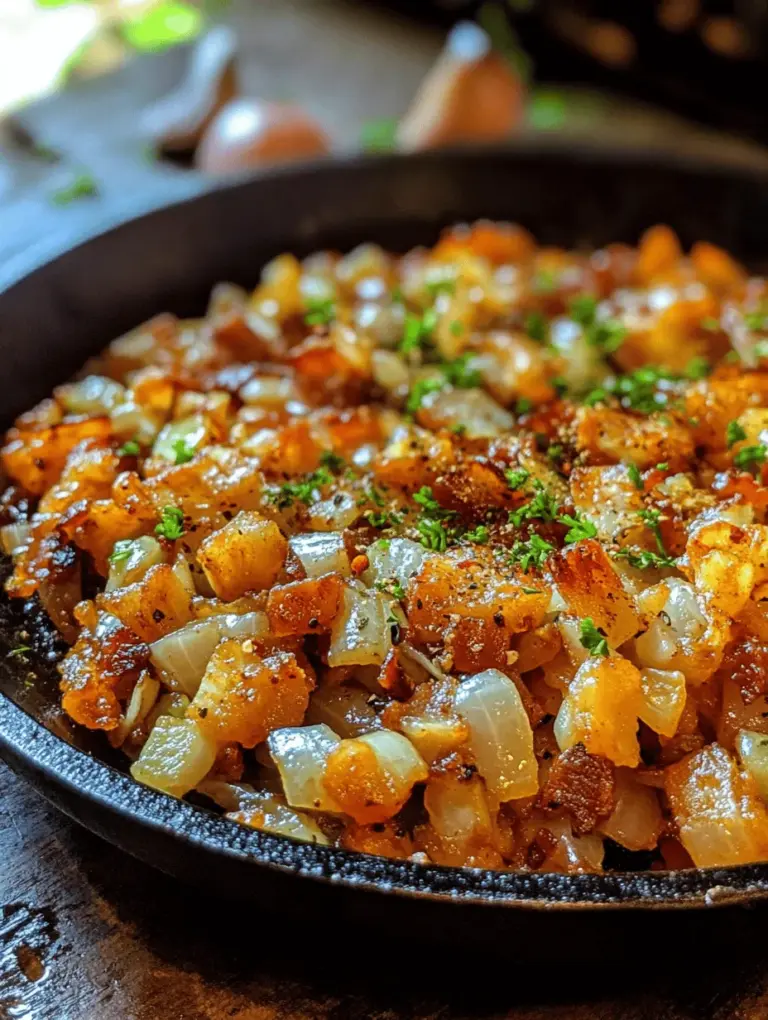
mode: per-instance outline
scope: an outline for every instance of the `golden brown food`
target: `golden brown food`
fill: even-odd
[[[252,293],[221,283],[200,321],[161,315],[114,342],[73,381],[21,417],[5,437],[2,544],[13,560],[9,596],[39,599],[70,647],[60,667],[64,710],[126,752],[134,777],[174,796],[201,792],[239,823],[309,841],[438,864],[569,872],[739,864],[768,856],[768,285],[711,244],[698,243],[687,256],[668,227],[651,228],[634,249],[622,244],[587,253],[540,248],[522,228],[485,222],[446,231],[436,246],[395,257],[375,246],[272,260]]]

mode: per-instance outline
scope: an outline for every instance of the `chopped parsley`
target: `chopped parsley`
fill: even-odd
[[[765,445],[760,443],[744,447],[735,454],[734,459],[734,465],[738,468],[756,473],[758,469],[766,460],[768,449]]]
[[[445,276],[440,278],[425,281],[425,288],[427,292],[431,297],[435,298],[442,293],[453,295],[456,289],[456,281],[454,277],[449,277]]]
[[[402,523],[402,517],[397,513],[393,511],[388,512],[384,511],[369,511],[363,516],[372,528],[382,529],[395,526]]]
[[[685,377],[690,380],[695,381],[705,378],[710,374],[712,366],[706,357],[698,356],[691,359],[686,366],[684,373]]]
[[[425,311],[421,316],[408,313],[405,318],[403,337],[399,345],[400,353],[409,354],[417,350],[421,349],[431,341],[432,334],[437,324],[437,313],[431,308]]]
[[[547,457],[554,462],[557,463],[562,460],[564,453],[564,449],[562,444],[555,443],[550,445],[547,450]]]
[[[515,405],[515,413],[518,415],[523,415],[531,411],[533,407],[533,404],[531,400],[527,398],[519,398]]]
[[[445,520],[456,516],[455,511],[444,509],[434,497],[430,486],[422,486],[420,490],[413,495],[414,501],[423,508],[423,513],[417,524],[421,543],[426,547],[432,550],[441,552],[445,551],[449,543],[455,539],[456,535],[453,528],[449,533],[444,524]]]
[[[666,394],[658,393],[658,384],[662,381],[673,381],[677,378],[664,368],[647,365],[632,372],[607,381],[604,385],[593,390],[583,400],[589,407],[604,401],[610,396],[616,397],[623,407],[647,414],[666,408],[668,404]]]
[[[118,452],[118,456],[122,457],[129,456],[138,456],[140,453],[140,445],[136,439],[132,439],[125,442],[122,447],[119,448]]]
[[[365,486],[363,494],[358,498],[357,503],[358,506],[362,506],[367,502],[371,502],[378,507],[382,507],[386,505],[386,500],[379,490],[373,485]]]
[[[458,388],[473,388],[481,385],[482,377],[478,370],[470,367],[472,355],[464,354],[451,361],[445,362],[441,367],[447,382]]]
[[[549,269],[540,269],[535,274],[532,280],[532,287],[534,291],[540,294],[549,294],[555,291],[559,282],[559,274],[553,270]]]
[[[520,467],[513,469],[507,469],[505,472],[505,477],[510,488],[516,490],[523,487],[530,477],[530,473],[525,469]]]
[[[747,313],[744,317],[744,323],[750,331],[763,331],[768,330],[768,305],[763,304],[756,312]]]
[[[162,508],[160,521],[155,528],[155,533],[161,537],[171,541],[181,538],[184,533],[184,512],[179,508],[171,505],[167,505]]]
[[[669,462],[658,462],[655,466],[657,470],[662,471],[669,471]]]
[[[490,536],[488,527],[484,525],[478,525],[476,528],[466,531],[462,537],[467,541],[480,544],[487,544],[489,540]]]
[[[661,514],[659,510],[654,508],[646,508],[638,511],[638,515],[653,534],[660,555],[668,558],[668,554],[663,542],[660,525],[661,518]]]
[[[549,338],[549,324],[543,313],[539,311],[533,311],[526,316],[524,323],[524,329],[528,337],[540,343],[547,343]]]
[[[108,558],[110,563],[115,564],[125,561],[131,556],[133,549],[133,540],[118,540],[114,545],[113,550]]]
[[[583,540],[595,538],[597,535],[597,530],[595,526],[592,522],[577,513],[575,515],[563,514],[556,517],[559,523],[570,526],[564,540],[566,544],[571,544]]]
[[[556,498],[549,493],[540,482],[536,481],[534,485],[536,491],[533,499],[516,510],[510,511],[509,519],[517,528],[525,521],[537,519],[546,522],[556,521],[559,507]]]
[[[744,440],[748,437],[746,432],[736,419],[728,422],[726,430],[726,442],[729,449],[736,443]]]
[[[466,424],[461,423],[457,423],[449,427],[449,431],[456,435],[456,436],[461,437],[465,435],[467,431],[467,427]]]
[[[622,549],[615,554],[619,558],[626,559],[630,566],[640,569],[646,569],[650,567],[660,569],[674,567],[676,564],[675,558],[665,553],[662,555],[649,550],[636,550]]]
[[[174,464],[178,465],[182,465],[192,460],[194,456],[194,452],[182,437],[173,442],[172,448],[175,458]]]
[[[31,646],[19,645],[14,648],[7,653],[7,657],[21,657],[26,655],[32,650]]]
[[[534,533],[528,540],[515,542],[510,551],[509,564],[520,566],[524,573],[529,573],[534,567],[540,569],[548,557],[555,551],[555,546]]]
[[[334,479],[330,471],[325,467],[319,467],[316,471],[305,476],[303,480],[296,482],[288,482],[280,486],[279,490],[268,497],[279,508],[283,509],[291,506],[295,499],[308,505],[314,501],[317,489],[324,485],[332,483]]]
[[[406,591],[402,584],[394,577],[386,579],[380,579],[375,582],[375,588],[379,591],[389,593],[400,602],[406,597]],[[394,620],[388,622],[401,623],[396,617]]]
[[[406,402],[405,409],[407,413],[413,415],[418,411],[422,404],[425,397],[430,393],[439,391],[443,389],[445,385],[445,380],[432,377],[418,380],[411,389],[408,395]]]
[[[323,451],[320,457],[320,465],[325,468],[336,474],[342,471],[345,466],[345,462],[343,458],[332,451]]]
[[[453,320],[450,324],[449,328],[450,332],[453,336],[461,336],[463,333],[465,328],[462,322],[458,320]]]
[[[701,328],[709,332],[716,332],[720,330],[720,323],[718,319],[714,317],[706,317],[700,321]]]
[[[306,309],[304,320],[306,324],[312,326],[329,324],[335,316],[335,304],[332,298],[309,297],[306,301],[305,305]]]
[[[592,618],[588,617],[580,621],[580,641],[583,647],[589,651],[592,655],[599,656],[609,656],[609,650],[606,637],[601,630],[596,627]]]
[[[630,480],[636,489],[642,491],[644,488],[643,480],[639,469],[634,462],[629,462],[627,467]]]
[[[449,536],[442,522],[433,518],[426,517],[419,521],[417,526],[420,536],[421,543],[427,548],[434,551],[443,552],[446,550],[449,540]]]
[[[626,328],[619,322],[613,319],[597,319],[597,300],[593,295],[583,294],[571,299],[569,310],[572,320],[582,327],[587,342],[593,346],[598,348],[606,355],[611,354],[618,350],[621,346],[627,334]]]
[[[595,322],[597,309],[597,298],[590,294],[585,293],[572,298],[569,305],[569,312],[572,320],[583,327],[589,327]]]

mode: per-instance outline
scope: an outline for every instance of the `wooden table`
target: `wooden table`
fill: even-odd
[[[115,850],[58,814],[0,764],[0,1020],[303,1020],[507,1018],[521,1020],[760,1020],[768,1019],[768,966],[763,949],[715,967],[701,965],[693,948],[665,944],[663,925],[644,959],[584,971],[563,967],[517,968],[500,945],[497,959],[478,959],[462,946],[436,950],[427,946],[386,944],[372,932],[349,931],[326,938],[327,919],[308,916],[300,929],[236,904],[220,904],[206,898],[204,874],[197,889],[185,888]],[[242,0],[230,12],[243,43],[242,71],[246,90],[274,98],[297,98],[319,116],[341,148],[353,146],[366,119],[400,114],[440,46],[439,35],[364,5],[312,0]],[[100,196],[57,209],[47,198],[62,171],[14,147],[0,149],[0,259],[5,262],[43,238],[100,220],[130,195],[184,171],[148,165],[135,130],[136,110],[171,87],[180,75],[184,55],[175,52],[148,65],[128,67],[106,82],[82,85],[70,95],[29,109],[19,120],[39,141],[58,148],[72,165],[84,164],[99,182]],[[639,146],[666,145],[695,154],[768,165],[767,152],[628,102],[590,98],[565,125],[565,130]]]

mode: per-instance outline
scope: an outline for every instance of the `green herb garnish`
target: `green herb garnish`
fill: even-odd
[[[690,380],[695,381],[705,378],[710,374],[712,367],[708,359],[702,356],[698,356],[691,359],[686,366],[684,373],[685,377]]]
[[[557,521],[562,524],[570,526],[564,540],[566,544],[571,544],[580,541],[597,537],[597,530],[594,524],[577,512],[575,515],[564,514],[557,516]]]
[[[308,505],[314,501],[316,492],[321,486],[331,484],[334,480],[333,476],[327,468],[319,467],[316,471],[304,477],[300,482],[288,482],[282,485],[276,493],[269,494],[269,500],[280,508],[290,507],[295,499]]]
[[[397,118],[381,118],[367,121],[363,126],[360,137],[360,145],[365,152],[372,153],[388,152],[395,149],[398,124]]]
[[[160,521],[155,528],[155,533],[160,536],[170,541],[180,539],[184,533],[184,514],[181,509],[171,505],[167,505],[162,508]]]
[[[639,469],[635,463],[629,462],[627,467],[630,480],[635,487],[637,489],[641,491],[644,489],[644,483]]]
[[[136,439],[132,439],[125,442],[122,447],[119,448],[118,452],[118,456],[122,457],[127,456],[138,456],[140,453],[140,445]]]
[[[340,473],[345,468],[345,462],[343,458],[332,451],[322,451],[320,458],[320,465],[325,468],[336,474]]]
[[[194,452],[182,437],[173,442],[172,449],[175,456],[175,464],[180,465],[184,464],[192,460],[194,456]]]
[[[532,520],[540,520],[544,522],[551,522],[556,520],[559,507],[556,499],[543,486],[540,482],[535,481],[534,486],[536,490],[534,497],[526,504],[509,513],[509,521],[519,528],[523,521]]]
[[[306,324],[312,326],[329,324],[335,316],[335,303],[332,298],[310,297],[305,300],[305,313],[304,320]]]
[[[480,544],[487,544],[489,540],[490,536],[488,527],[484,525],[478,525],[476,528],[466,531],[462,537],[467,541]]]
[[[617,558],[626,559],[630,566],[640,569],[646,569],[650,567],[661,569],[675,567],[676,563],[675,558],[667,554],[660,554],[647,550],[635,550],[621,549],[616,554]]]
[[[756,474],[759,467],[765,462],[768,449],[764,444],[755,444],[743,448],[734,455],[734,465],[740,468]]]
[[[133,549],[133,540],[118,540],[114,545],[113,550],[108,558],[110,563],[116,564],[126,560],[131,556]]]
[[[737,420],[732,420],[727,423],[726,436],[727,447],[730,449],[735,443],[745,440],[748,437],[746,432]]]
[[[449,537],[442,522],[433,518],[424,518],[419,521],[417,526],[420,536],[421,543],[427,548],[434,551],[443,552],[446,550]]]
[[[544,314],[538,311],[533,311],[526,316],[524,323],[524,329],[527,335],[532,339],[540,343],[547,343],[549,338],[549,324]]]
[[[526,414],[532,410],[533,404],[531,400],[527,398],[520,398],[516,401],[515,408],[515,413],[518,415],[522,415]]]
[[[524,573],[528,574],[533,567],[540,569],[546,560],[555,550],[555,546],[543,539],[539,535],[534,533],[528,540],[515,542],[510,551],[509,561],[511,565],[520,566]]]
[[[469,367],[472,355],[464,354],[451,361],[443,363],[441,368],[448,383],[458,388],[473,388],[481,385],[482,377],[478,370]]]
[[[432,334],[437,324],[437,314],[434,309],[429,308],[420,316],[409,313],[405,317],[403,337],[399,345],[400,353],[409,354],[424,347],[431,342]]]
[[[505,477],[510,488],[516,490],[523,487],[531,475],[525,468],[505,469]]]
[[[589,651],[592,655],[599,656],[609,656],[609,650],[607,640],[604,634],[596,627],[592,618],[587,617],[580,622],[580,641],[583,647]]]

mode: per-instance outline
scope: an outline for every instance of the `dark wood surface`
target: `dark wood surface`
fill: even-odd
[[[616,966],[519,968],[501,945],[495,958],[479,958],[462,945],[437,947],[378,937],[376,931],[339,931],[329,918],[308,916],[299,924],[285,922],[236,903],[216,903],[206,896],[204,874],[196,888],[183,887],[107,845],[58,814],[0,764],[0,1020],[347,1020],[458,1020],[464,1018],[527,1020],[768,1020],[768,962],[764,945],[755,945],[753,954],[717,963],[701,962],[699,947],[667,944],[661,917],[658,938],[643,957]],[[175,85],[183,69],[182,52],[124,69],[104,82],[85,83],[72,92],[28,109],[16,121],[34,140],[61,151],[64,165],[49,166],[26,147],[0,141],[0,259],[6,262],[42,240],[102,219],[136,193],[181,179],[185,171],[149,164],[135,128],[137,110]],[[326,126],[340,149],[353,147],[366,119],[400,114],[440,45],[439,35],[366,6],[319,0],[242,0],[230,13],[242,41],[241,73],[246,92],[304,101]],[[574,134],[599,135],[635,146],[666,145],[704,156],[768,164],[765,151],[688,125],[664,114],[606,99],[589,103],[564,128]],[[85,166],[99,182],[99,196],[60,208],[51,204],[50,194],[70,167]]]

